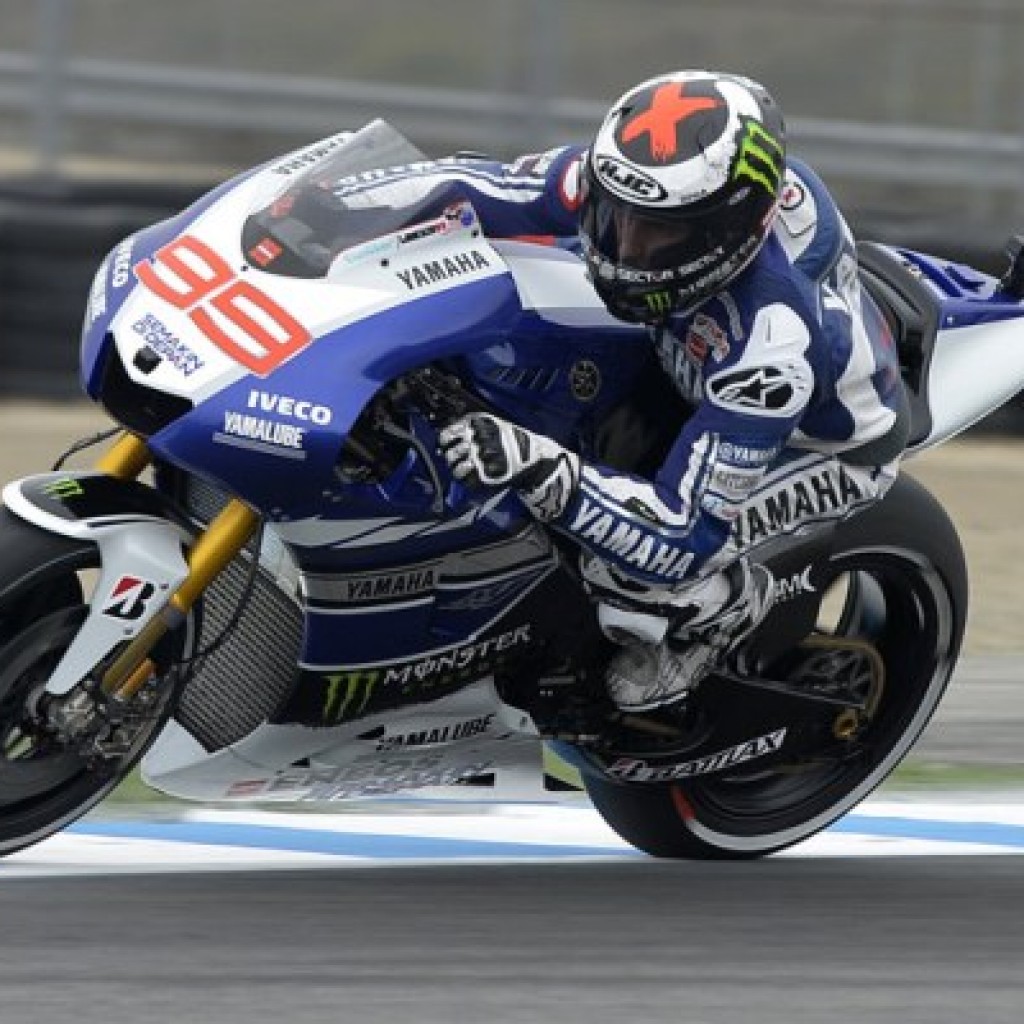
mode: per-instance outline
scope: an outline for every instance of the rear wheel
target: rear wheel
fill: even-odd
[[[182,653],[188,628],[166,641],[157,652],[158,672],[132,700],[111,708],[92,698],[87,683],[65,698],[55,699],[45,692],[46,681],[70,645],[86,617],[98,577],[99,561],[97,548],[42,532],[0,509],[0,855],[5,855],[39,842],[81,816],[110,793],[135,765],[166,721],[174,705],[177,684],[161,675]]]
[[[681,782],[626,785],[591,776],[585,782],[596,808],[624,839],[655,856],[708,859],[757,857],[795,844],[824,828],[860,802],[891,773],[924,729],[942,696],[956,661],[966,621],[967,581],[962,550],[954,528],[937,502],[913,480],[902,478],[882,503],[839,527],[825,576],[830,591],[819,627],[819,643],[788,658],[790,681],[821,688],[832,678],[846,687],[871,684],[870,660],[880,658],[885,680],[863,721],[847,721],[848,734],[829,737],[817,754],[762,770],[736,769]]]

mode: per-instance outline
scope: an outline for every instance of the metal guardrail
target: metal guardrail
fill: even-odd
[[[457,147],[487,148],[504,153],[531,149],[565,140],[589,138],[606,110],[604,103],[553,97],[537,112],[537,97],[355,81],[257,74],[73,58],[61,66],[55,97],[65,118],[123,120],[206,129],[246,129],[309,139],[380,116],[390,118],[420,139]],[[955,186],[968,190],[1010,189],[1018,192],[1018,214],[1024,214],[1024,136],[928,128],[923,126],[793,117],[788,123],[793,144],[823,172],[867,181]],[[0,108],[29,115],[38,102],[40,69],[35,55],[0,51]],[[536,124],[544,125],[544,139],[536,136]]]

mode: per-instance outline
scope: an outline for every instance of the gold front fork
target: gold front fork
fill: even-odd
[[[193,605],[221,571],[234,559],[254,533],[259,521],[258,515],[242,502],[232,499],[212,521],[186,554],[189,573],[167,604],[145,628],[126,647],[104,673],[102,685],[104,692],[128,699],[150,678],[155,667],[148,656],[165,634],[182,623]],[[96,470],[124,480],[137,478],[152,461],[146,443],[131,435],[125,435],[97,462]]]
[[[124,480],[137,479],[151,462],[151,456],[145,442],[133,435],[126,433],[119,438],[96,464],[96,471]]]

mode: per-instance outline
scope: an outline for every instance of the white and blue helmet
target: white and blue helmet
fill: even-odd
[[[581,234],[585,256],[596,289],[614,314],[632,322],[660,323],[673,313],[687,311],[726,286],[756,255],[773,224],[785,171],[785,138],[783,118],[777,104],[762,86],[741,76],[694,70],[665,74],[634,87],[615,103],[601,125],[582,172]]]

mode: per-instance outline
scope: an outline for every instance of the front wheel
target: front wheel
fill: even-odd
[[[172,711],[177,688],[171,678],[160,678],[160,670],[180,657],[188,627],[165,641],[157,658],[158,674],[113,716],[99,717],[96,703],[81,686],[57,707],[45,690],[45,683],[71,643],[89,611],[89,602],[98,578],[99,558],[96,547],[43,532],[0,508],[0,857],[32,845],[70,824],[108,795],[123,779],[153,741]]]
[[[868,645],[882,658],[885,683],[869,718],[844,744],[824,744],[819,756],[780,763],[759,771],[744,767],[674,783],[625,785],[592,775],[584,776],[588,792],[600,814],[626,841],[655,856],[700,859],[737,859],[757,857],[789,847],[819,832],[858,804],[892,772],[922,732],[938,704],[955,665],[965,627],[968,591],[966,569],[959,539],[943,509],[927,491],[911,479],[902,476],[882,502],[840,526],[823,576],[828,586],[827,621],[818,627],[828,640]],[[789,662],[806,673],[830,662],[837,673],[856,667],[853,655],[844,670],[842,658],[819,653]]]

